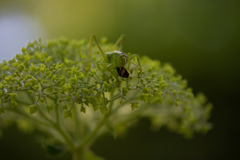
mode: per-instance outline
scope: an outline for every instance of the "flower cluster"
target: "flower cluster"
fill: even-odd
[[[125,124],[135,120],[140,117],[150,117],[154,128],[158,128],[165,125],[172,130],[190,137],[196,132],[206,132],[211,128],[211,124],[207,122],[211,109],[211,105],[206,103],[205,97],[201,94],[195,97],[192,92],[191,88],[187,88],[187,81],[180,76],[176,74],[174,69],[168,64],[162,64],[157,60],[152,60],[147,57],[140,57],[142,72],[137,66],[137,59],[134,59],[125,66],[131,75],[127,78],[118,77],[120,84],[112,73],[118,71],[114,70],[111,72],[102,66],[101,67],[104,72],[100,71],[97,64],[102,62],[101,57],[96,47],[93,48],[89,68],[88,61],[88,55],[89,45],[87,41],[68,40],[64,38],[48,41],[46,45],[39,40],[28,44],[27,48],[22,48],[22,53],[16,55],[16,57],[8,61],[3,61],[0,65],[0,119],[7,119],[19,123],[20,128],[24,128],[29,131],[29,126],[46,131],[46,128],[42,128],[40,125],[47,127],[56,124],[59,126],[65,127],[68,132],[78,132],[83,138],[79,140],[79,144],[86,145],[89,139],[88,134],[94,132],[96,128],[102,125],[106,126],[104,130],[98,131],[103,133],[111,130],[113,132],[122,132],[127,128]],[[106,43],[104,38],[100,44],[104,51],[111,51],[116,50],[115,46],[110,43]],[[64,143],[64,135],[61,134],[58,140]],[[103,117],[101,125],[97,123]],[[60,127],[54,127],[61,133]],[[81,124],[80,129],[75,128],[79,124]],[[130,56],[131,52],[126,54]],[[47,132],[54,132],[50,130]]]

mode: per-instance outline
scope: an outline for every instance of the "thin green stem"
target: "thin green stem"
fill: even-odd
[[[39,124],[41,124],[47,127],[51,127],[51,124],[46,124],[48,123],[42,122],[42,121],[38,119],[33,117],[34,116],[31,116],[28,114],[24,112],[17,109],[13,109],[15,110],[9,110],[11,111],[22,116],[24,116],[24,117],[32,120]]]
[[[93,133],[88,134],[90,135],[85,139],[86,140],[81,143],[83,144],[80,144],[80,148],[85,148],[88,143],[90,143],[101,128],[103,126],[110,115],[111,114],[106,114],[104,117],[99,123],[96,127],[92,132]]]
[[[58,125],[54,125],[54,127],[60,134],[64,139],[67,144],[71,149],[71,150],[75,150],[76,147],[75,147],[71,138],[69,138],[62,128]]]
[[[60,125],[59,120],[59,114],[58,105],[55,106],[56,121],[54,125],[53,126],[61,135],[64,139],[66,143],[67,143],[70,148],[74,149],[75,147],[73,143],[72,138],[70,138],[67,134],[62,128]]]
[[[121,97],[124,99],[131,104],[133,103],[124,96]]]
[[[75,116],[74,114],[75,126],[75,135],[77,143],[77,145],[79,145],[81,133],[81,129],[82,125],[81,126],[79,117],[80,113],[79,115],[75,106],[74,110]],[[83,106],[82,102],[81,105]]]
[[[52,124],[54,124],[54,123],[51,119],[47,117],[38,105],[37,105],[39,112],[40,115],[47,121]]]
[[[112,114],[112,112],[113,100],[112,100],[109,106],[110,110],[103,118],[98,124],[96,127],[86,138],[80,145],[79,147],[83,149],[84,148],[93,140],[99,131],[108,119]],[[115,90],[112,90],[110,98],[111,97],[112,97],[114,93]],[[120,97],[121,97],[121,95],[114,98],[116,98],[116,99]]]
[[[111,102],[123,96],[121,95],[119,95],[115,97],[107,101]]]
[[[15,113],[25,117],[26,118],[27,118],[34,121],[39,124],[41,124],[47,127],[51,127],[53,126],[52,124],[48,124],[39,120],[39,119],[32,117],[34,116],[29,116],[29,115],[19,110],[15,110],[12,112],[16,112]],[[69,146],[73,151],[75,148],[72,143],[72,142],[67,136],[62,129],[58,126],[54,126],[54,127],[64,139],[65,141]],[[49,132],[49,130],[46,131],[53,136],[55,136],[53,133]]]
[[[103,126],[110,116],[111,116],[123,105],[120,105],[113,110],[112,111],[107,113],[103,118],[92,132],[93,133],[90,133],[88,137],[81,143],[83,144],[80,144],[80,148],[85,148],[90,142],[91,144],[91,142],[95,137],[99,131]],[[110,109],[113,104],[112,102],[110,105]]]
[[[86,153],[82,150],[76,150],[72,152],[73,158],[73,160],[85,160],[85,156],[84,153]]]
[[[72,142],[71,138],[67,136],[67,135],[64,130],[60,127],[59,122],[59,120],[55,123],[50,119],[41,111],[40,107],[38,107],[39,111],[40,114],[42,118],[49,122],[59,133],[63,138],[67,144],[72,150],[76,148],[75,147],[73,143]],[[30,97],[32,96],[28,94],[29,98],[33,101],[32,97]],[[38,99],[36,102],[36,105],[39,99],[38,97]],[[58,119],[57,117],[59,116],[56,115],[57,120]]]

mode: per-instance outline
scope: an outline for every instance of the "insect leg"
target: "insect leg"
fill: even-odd
[[[88,68],[92,67],[90,66],[91,56],[92,42],[94,40],[97,46],[101,56],[104,62],[107,63],[108,62],[108,58],[107,57],[102,50],[97,40],[95,35],[92,34],[90,37],[90,42],[88,56]]]
[[[100,65],[103,66],[108,66],[110,64],[108,63],[98,63],[97,66],[98,68],[107,79],[108,79],[107,75],[105,73],[100,66]]]
[[[107,67],[110,72],[116,79],[119,85],[120,85],[120,82],[117,76],[112,72],[110,68],[113,64],[109,64]]]
[[[112,64],[106,63],[98,63],[97,65],[99,69],[103,74],[106,78],[107,76],[107,79],[109,79],[107,75],[105,73],[101,68],[100,65],[102,66],[106,66],[108,70],[116,79],[119,84],[120,84],[120,82],[116,75],[112,72],[111,68],[112,66]]]
[[[124,42],[125,35],[121,35],[121,36],[117,41],[115,44],[115,48],[116,47],[120,44],[119,52],[120,51],[122,51],[123,47],[123,40]]]
[[[132,56],[128,58],[128,61],[134,64],[135,65],[132,61],[132,59],[136,57],[138,62],[138,69],[140,69],[140,73],[139,71],[138,76],[142,73],[142,69],[139,57],[139,56],[135,54],[133,55]]]

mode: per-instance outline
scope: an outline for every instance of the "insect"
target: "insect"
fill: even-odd
[[[106,67],[109,72],[115,77],[119,84],[120,84],[120,79],[119,81],[118,76],[122,77],[123,78],[127,78],[129,77],[129,73],[125,67],[127,64],[131,63],[135,65],[141,71],[138,73],[138,77],[141,74],[142,70],[140,62],[139,57],[135,54],[130,57],[129,57],[124,53],[122,51],[122,47],[123,41],[125,36],[123,35],[119,38],[115,44],[115,46],[118,46],[120,43],[120,47],[119,50],[121,51],[116,51],[106,52],[104,53],[99,44],[95,36],[96,35],[91,35],[90,39],[90,43],[88,57],[88,68],[90,68],[91,55],[91,51],[93,40],[95,41],[95,45],[96,44],[100,54],[103,61],[102,63],[98,63],[97,66],[102,73],[107,77],[102,67]],[[137,58],[138,65],[135,64],[131,61],[135,58]]]
[[[116,67],[117,71],[120,76],[124,78],[128,78],[129,76],[129,74],[127,70],[123,67]]]

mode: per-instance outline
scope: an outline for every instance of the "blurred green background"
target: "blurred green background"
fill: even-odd
[[[179,159],[189,160],[216,159],[234,159],[239,157],[238,151],[240,130],[239,119],[240,108],[238,100],[239,96],[240,68],[240,0],[123,0],[119,1],[113,0],[43,0],[39,1],[35,0],[0,0],[0,60],[12,58],[16,53],[21,51],[21,46],[26,46],[28,41],[32,41],[40,36],[44,40],[63,36],[72,39],[88,39],[93,32],[99,38],[103,36],[108,37],[109,41],[115,42],[121,34],[126,34],[126,39],[124,45],[124,50],[148,56],[154,59],[158,59],[162,62],[168,62],[172,64],[179,74],[188,80],[189,86],[193,88],[194,93],[202,92],[207,96],[209,101],[213,103],[214,107],[210,121],[214,124],[214,128],[206,135],[196,135],[193,139],[188,140],[179,135],[168,131],[164,128],[156,132],[151,132],[149,121],[144,119],[128,131],[126,137],[120,137],[115,140],[111,135],[105,136],[98,140],[92,148],[97,154],[104,157],[108,160],[131,160],[136,159],[140,160]],[[0,160],[21,159],[60,159],[47,156],[32,134],[28,135],[21,133],[14,126],[3,130],[4,137],[0,141]],[[70,155],[66,155],[62,159],[70,159]]]

